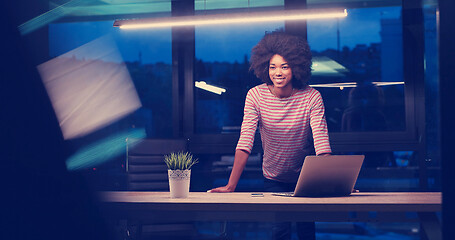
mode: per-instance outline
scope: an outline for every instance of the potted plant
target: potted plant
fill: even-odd
[[[170,192],[171,198],[184,198],[188,197],[190,181],[191,171],[191,167],[198,162],[189,152],[174,152],[164,156],[164,160],[168,168],[168,172]]]

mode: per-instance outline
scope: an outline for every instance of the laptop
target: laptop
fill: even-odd
[[[329,197],[346,196],[350,195],[354,187],[364,159],[364,155],[326,155],[322,156],[307,156],[304,161],[294,192],[280,193],[272,193],[272,195],[295,197]]]

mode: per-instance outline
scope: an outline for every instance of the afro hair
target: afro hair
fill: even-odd
[[[253,47],[250,62],[250,71],[253,71],[256,76],[268,85],[273,84],[269,76],[269,62],[272,57],[277,54],[283,57],[288,63],[292,71],[293,76],[292,83],[294,88],[301,89],[305,87],[311,75],[311,64],[312,66],[311,58],[312,58],[309,46],[306,40],[300,37],[286,33],[281,30],[271,32],[267,32],[257,45]]]

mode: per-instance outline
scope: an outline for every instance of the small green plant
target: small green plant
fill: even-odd
[[[187,170],[191,169],[192,166],[198,162],[198,159],[194,159],[192,155],[188,152],[173,152],[168,155],[164,155],[165,159],[164,160],[169,170]]]

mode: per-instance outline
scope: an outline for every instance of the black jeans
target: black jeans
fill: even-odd
[[[273,229],[272,227],[273,235],[272,235],[274,240],[290,240],[292,232],[292,222],[278,222],[273,224]],[[294,191],[296,183],[286,183],[275,181],[268,179],[264,179],[264,186],[265,192],[290,192]],[[300,240],[315,240],[315,222],[297,222],[296,224],[297,234]]]

